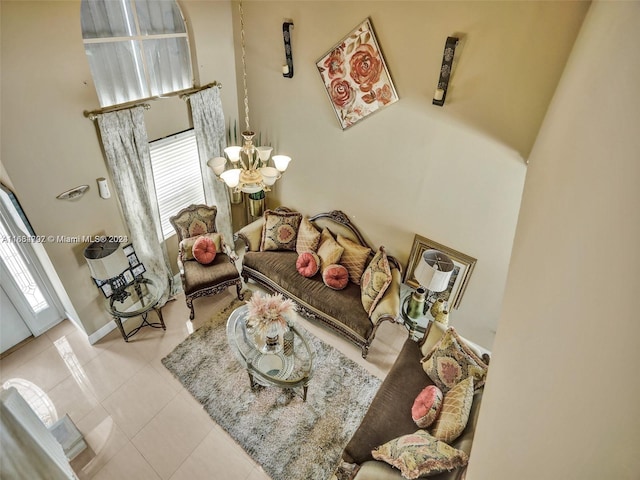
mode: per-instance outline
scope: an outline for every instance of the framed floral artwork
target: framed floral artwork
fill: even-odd
[[[447,288],[442,292],[438,293],[438,297],[448,302],[449,308],[458,308],[476,263],[476,259],[425,237],[416,234],[413,243],[403,282],[411,287],[416,288],[420,286],[414,275],[415,269],[422,255],[426,250],[433,249],[441,251],[452,259],[454,264],[454,269],[449,281]]]
[[[369,18],[368,17],[327,53],[316,62],[317,67],[325,86],[328,95],[343,131],[377,110],[398,101],[398,96],[377,41]]]

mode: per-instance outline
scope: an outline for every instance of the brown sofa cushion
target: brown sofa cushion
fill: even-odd
[[[342,458],[349,463],[361,463],[373,459],[371,451],[389,441],[405,434],[415,432],[416,426],[411,415],[411,410],[414,400],[424,388],[432,383],[420,364],[421,354],[418,344],[411,339],[407,339],[397,359],[377,393],[369,409],[360,425],[345,448]]]
[[[246,252],[243,261],[244,268],[250,269],[261,273],[282,290],[289,293],[320,312],[337,319],[345,326],[364,338],[368,338],[373,328],[372,323],[362,307],[360,293],[360,287],[350,282],[344,289],[339,291],[333,290],[325,285],[320,274],[318,274],[311,278],[305,278],[298,273],[296,267],[297,253],[285,251],[268,252]],[[425,377],[420,365],[418,356],[417,366]]]
[[[185,271],[185,283],[183,284],[185,295],[189,295],[203,288],[208,288],[215,284],[216,285],[228,280],[238,279],[239,273],[234,264],[231,263],[228,256],[222,253],[218,253],[211,264],[207,265],[203,265],[194,260],[190,260],[183,263],[183,267]]]

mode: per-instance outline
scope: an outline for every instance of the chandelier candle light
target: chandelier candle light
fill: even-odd
[[[272,151],[272,147],[266,146],[254,146],[253,139],[256,133],[250,129],[247,80],[245,54],[245,43],[244,20],[242,0],[239,5],[241,28],[241,41],[243,74],[245,121],[246,130],[241,133],[245,143],[241,146],[231,146],[224,149],[226,157],[216,157],[209,160],[208,165],[219,179],[223,180],[230,189],[236,193],[242,192],[250,194],[255,194],[261,191],[270,191],[270,189],[286,170],[291,159],[288,155],[276,155],[272,157],[275,168],[268,165]],[[227,157],[231,167],[227,169]]]

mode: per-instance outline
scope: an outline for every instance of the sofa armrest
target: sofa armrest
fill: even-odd
[[[245,245],[246,251],[259,251],[262,237],[262,229],[265,222],[263,216],[245,226],[234,234],[234,241],[242,240]]]
[[[391,320],[395,322],[398,322],[400,318],[400,296],[401,274],[400,270],[392,267],[391,272],[392,276],[392,280],[384,295],[375,308],[370,317],[371,320],[374,325],[378,324],[381,320]]]

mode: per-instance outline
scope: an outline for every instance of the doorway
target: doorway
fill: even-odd
[[[16,209],[17,202],[12,202],[5,188],[3,188],[0,206],[0,354],[31,336],[38,336],[61,321],[63,317],[63,310],[46,275],[34,251],[32,232],[23,212]]]

